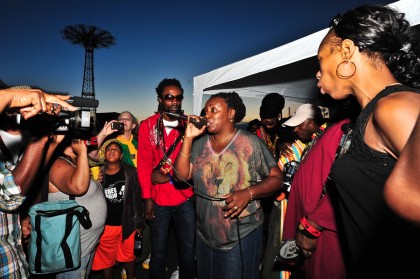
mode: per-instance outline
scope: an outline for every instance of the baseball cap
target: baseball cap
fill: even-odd
[[[282,124],[283,127],[287,126],[294,127],[299,125],[304,122],[307,118],[314,119],[316,116],[318,107],[314,105],[308,103],[302,105],[298,107],[294,116],[293,116]]]

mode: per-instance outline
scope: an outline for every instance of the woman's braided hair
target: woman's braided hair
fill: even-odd
[[[397,11],[389,7],[377,5],[362,5],[341,15],[337,15],[331,22],[330,27],[332,32],[341,39],[351,39],[359,48],[360,52],[364,53],[373,59],[383,59],[390,70],[398,81],[409,86],[419,88],[420,86],[420,45],[415,32],[408,21],[404,18],[404,14]]]
[[[214,95],[209,99],[218,97],[224,99],[228,106],[228,108],[233,108],[235,111],[235,116],[234,120],[235,124],[239,122],[245,117],[246,113],[246,108],[241,98],[238,93],[234,92],[220,92]]]

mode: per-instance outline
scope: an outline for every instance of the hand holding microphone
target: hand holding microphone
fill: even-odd
[[[189,121],[197,128],[200,129],[207,124],[207,120],[208,119],[204,118],[197,119],[190,117]],[[185,115],[168,112],[163,112],[169,116],[180,119],[183,119],[188,121],[188,116]]]

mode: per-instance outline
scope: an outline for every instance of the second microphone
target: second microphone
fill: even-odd
[[[196,128],[200,129],[207,124],[207,119],[203,118],[198,119],[190,118],[190,123],[192,123]],[[174,117],[180,119],[188,120],[188,116],[185,115],[168,112],[163,112],[169,116]]]

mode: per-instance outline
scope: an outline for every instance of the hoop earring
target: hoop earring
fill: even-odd
[[[356,72],[357,68],[355,64],[352,60],[347,60],[340,62],[337,66],[336,71],[336,75],[341,79],[348,79],[352,77]],[[354,67],[353,73],[349,75],[343,75],[339,73],[340,66],[345,65],[343,64],[348,65],[350,62],[353,67]]]

